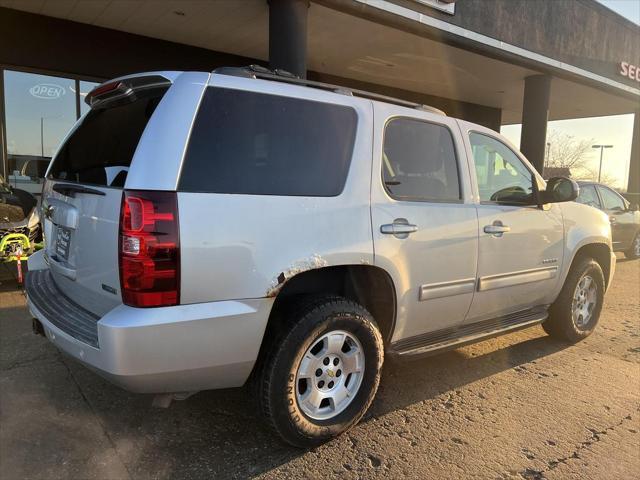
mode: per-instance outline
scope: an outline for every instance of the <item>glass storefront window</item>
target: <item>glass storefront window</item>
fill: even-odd
[[[4,75],[4,89],[7,153],[8,157],[7,182],[14,187],[37,194],[41,193],[43,178],[47,167],[63,138],[76,121],[76,95],[75,80],[67,78],[5,70]]]

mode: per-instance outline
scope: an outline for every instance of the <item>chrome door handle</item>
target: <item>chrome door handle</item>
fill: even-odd
[[[488,225],[483,228],[485,233],[493,235],[497,237],[501,237],[505,233],[510,232],[511,228],[507,226],[503,225],[501,221],[497,220],[498,221],[494,221],[492,225]]]
[[[380,226],[380,232],[384,234],[390,234],[395,236],[398,238],[407,238],[409,234],[417,231],[418,229],[417,225],[411,224],[404,218],[399,218],[394,220],[393,224],[385,224]]]

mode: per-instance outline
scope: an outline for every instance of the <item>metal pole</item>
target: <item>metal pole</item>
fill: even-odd
[[[601,174],[603,157],[604,145],[601,145],[600,148],[601,153],[600,154],[600,161],[598,177],[598,183],[600,183],[601,179]]]
[[[549,165],[550,157],[550,149],[551,143],[549,142],[547,142],[547,148],[545,164],[548,165]]]
[[[45,158],[44,157],[44,152],[43,133],[43,123],[44,117],[41,117],[40,128],[41,132],[41,157]]]

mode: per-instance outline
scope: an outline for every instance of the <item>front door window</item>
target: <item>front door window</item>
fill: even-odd
[[[531,204],[533,196],[533,181],[532,174],[514,152],[501,142],[489,136],[477,133],[471,133],[470,138],[480,197],[481,202],[492,202],[510,204]]]

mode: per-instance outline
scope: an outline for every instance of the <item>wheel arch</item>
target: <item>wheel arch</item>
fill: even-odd
[[[281,316],[286,304],[294,298],[303,295],[338,295],[357,302],[370,312],[378,325],[385,343],[390,341],[395,327],[397,303],[395,285],[390,275],[382,268],[371,265],[362,265],[346,264],[348,265],[329,266],[308,270],[297,274],[287,280],[278,291],[269,317],[262,345],[286,324]]]
[[[604,274],[605,288],[608,288],[610,280],[611,268],[611,256],[612,250],[608,244],[600,242],[593,242],[584,244],[576,250],[564,276],[563,283],[566,279],[568,273],[574,266],[577,262],[584,258],[593,258],[600,266]]]

